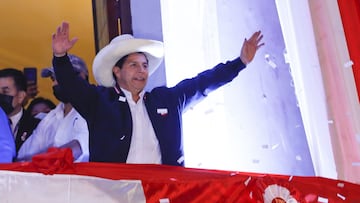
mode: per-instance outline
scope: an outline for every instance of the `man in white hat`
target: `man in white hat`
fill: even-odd
[[[93,73],[99,86],[84,83],[76,77],[67,54],[76,42],[77,38],[69,39],[69,24],[64,22],[53,35],[52,46],[54,55],[53,64],[60,86],[66,91],[72,104],[88,122],[90,136],[89,141],[90,161],[104,162],[143,163],[163,164],[179,166],[184,166],[182,139],[182,113],[191,105],[203,98],[210,92],[234,79],[238,74],[254,57],[257,50],[263,45],[260,31],[253,34],[249,40],[245,40],[239,57],[225,64],[220,64],[209,70],[205,71],[190,79],[183,80],[172,88],[162,87],[155,88],[149,92],[143,91],[149,77],[163,60],[163,43],[158,41],[134,38],[129,35],[122,35],[115,38],[96,55],[93,64]]]

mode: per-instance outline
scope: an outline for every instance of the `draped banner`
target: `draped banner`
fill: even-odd
[[[71,202],[129,202],[172,203],[178,202],[182,203],[203,202],[249,202],[253,203],[266,202],[272,203],[279,202],[289,203],[302,202],[330,202],[360,202],[360,186],[349,182],[318,177],[306,177],[238,172],[232,171],[208,170],[149,164],[124,164],[102,163],[72,163],[71,151],[56,149],[36,157],[30,162],[6,164],[0,164],[0,202],[60,202],[64,203]]]
[[[350,57],[352,61],[353,65],[353,70],[354,76],[356,83],[357,91],[360,98],[360,40],[359,36],[360,32],[360,0],[338,0],[338,4],[342,20],[344,30]]]

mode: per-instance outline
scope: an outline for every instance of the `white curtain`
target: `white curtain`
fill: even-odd
[[[352,69],[338,7],[337,1],[306,1],[276,0],[277,6],[292,70],[303,119],[313,161],[317,176],[336,178],[353,182],[360,182],[360,150],[358,142],[360,121],[359,104]]]

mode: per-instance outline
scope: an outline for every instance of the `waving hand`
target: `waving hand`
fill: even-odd
[[[257,31],[251,36],[249,40],[245,39],[243,45],[241,49],[240,58],[244,64],[246,64],[250,63],[253,59],[255,55],[257,50],[262,46],[265,44],[263,43],[261,43],[263,36],[261,33],[261,31]]]
[[[78,39],[76,37],[70,40],[69,37],[69,23],[65,22],[63,22],[57,29],[56,34],[55,32],[52,36],[52,47],[54,55],[59,57],[62,56],[63,56],[71,49]]]

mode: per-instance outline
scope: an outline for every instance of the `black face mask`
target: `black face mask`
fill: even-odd
[[[59,85],[54,85],[53,88],[53,93],[56,98],[60,101],[64,103],[69,103],[69,99],[67,98],[66,93],[62,91]]]
[[[13,100],[13,96],[6,95],[2,94],[0,94],[0,105],[3,110],[7,115],[11,113],[13,110],[14,112],[14,107],[12,105]]]

